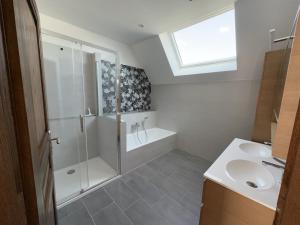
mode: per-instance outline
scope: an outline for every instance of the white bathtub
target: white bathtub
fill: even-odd
[[[133,169],[134,169],[142,164],[152,160],[153,159],[172,150],[176,148],[176,132],[171,131],[159,128],[152,128],[147,130],[147,136],[143,129],[139,130],[139,137],[136,132],[127,134],[126,137],[126,146],[125,167],[125,173]]]

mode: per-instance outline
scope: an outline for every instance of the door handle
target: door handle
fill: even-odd
[[[59,137],[51,138],[51,132],[52,131],[48,130],[49,142],[55,141],[57,143],[55,144],[60,144],[61,142]]]
[[[55,144],[60,144],[61,142],[59,137],[55,137],[57,138],[52,138],[51,137],[50,142],[55,141],[57,143]]]

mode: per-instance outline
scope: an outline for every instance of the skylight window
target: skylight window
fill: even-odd
[[[183,29],[175,32],[172,35],[177,54],[181,67],[187,67],[191,66],[200,65],[215,64],[230,61],[236,61],[236,41],[235,18],[235,13],[233,9],[224,13],[214,17],[210,18],[192,26]]]

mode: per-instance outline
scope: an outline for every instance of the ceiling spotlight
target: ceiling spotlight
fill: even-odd
[[[143,28],[145,27],[144,24],[138,24],[138,27]]]

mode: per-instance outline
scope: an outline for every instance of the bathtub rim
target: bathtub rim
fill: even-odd
[[[130,150],[128,150],[128,141],[127,137],[130,135],[134,135],[136,133],[127,133],[126,136],[126,152],[130,152],[136,150],[137,150],[142,147],[145,146],[146,146],[158,141],[163,140],[172,136],[174,136],[178,133],[177,132],[161,128],[157,127],[152,127],[154,128],[146,129],[147,130],[157,129],[161,130],[168,131],[168,134],[163,136],[163,137],[153,140],[150,141],[146,143],[144,143],[134,146],[134,148],[130,148]]]

